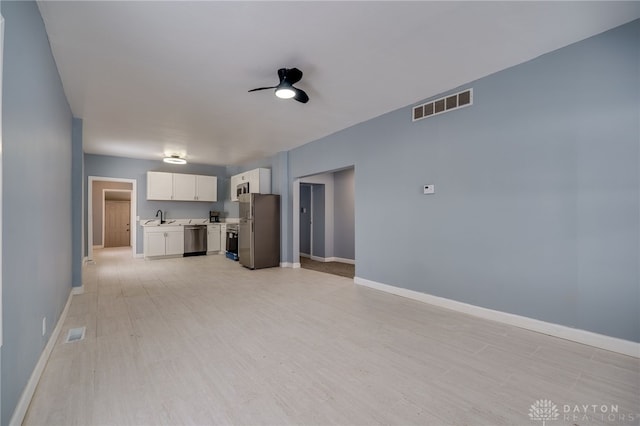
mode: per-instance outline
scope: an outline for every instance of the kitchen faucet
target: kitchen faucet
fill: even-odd
[[[157,216],[160,215],[161,224],[165,223],[164,219],[163,218],[163,214],[162,210],[158,210],[156,213],[155,217],[159,217]]]

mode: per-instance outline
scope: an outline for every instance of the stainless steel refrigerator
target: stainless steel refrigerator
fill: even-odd
[[[238,199],[240,220],[238,232],[238,254],[240,264],[251,269],[255,269],[279,266],[280,262],[280,196],[272,194],[256,194],[250,193],[240,195]]]

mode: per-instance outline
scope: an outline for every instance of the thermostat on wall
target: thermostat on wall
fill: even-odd
[[[431,194],[435,193],[435,185],[431,184],[427,184],[429,185],[424,185],[424,194]]]

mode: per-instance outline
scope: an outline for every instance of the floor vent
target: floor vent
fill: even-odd
[[[86,327],[80,327],[78,328],[74,328],[69,330],[65,343],[69,343],[79,341],[84,339],[85,335]]]
[[[464,91],[448,95],[439,99],[434,100],[427,103],[416,106],[412,109],[412,121],[416,121],[450,111],[472,105],[473,103],[473,89],[471,88]]]

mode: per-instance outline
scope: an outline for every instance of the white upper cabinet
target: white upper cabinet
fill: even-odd
[[[173,174],[173,200],[180,201],[192,201],[196,200],[196,176],[189,174]]]
[[[239,174],[232,176],[230,180],[230,187],[231,201],[238,201],[238,196],[237,191],[238,185],[248,183],[249,185],[249,193],[271,194],[271,169],[265,168],[258,168]]]
[[[173,196],[173,173],[157,172],[147,172],[147,200],[171,200]]]
[[[217,177],[212,176],[196,175],[196,197],[197,201],[207,201],[212,202],[217,201]]]
[[[186,174],[155,172],[150,172],[147,172],[147,200],[154,200],[195,201],[213,202],[217,201],[217,176],[209,176]]]

